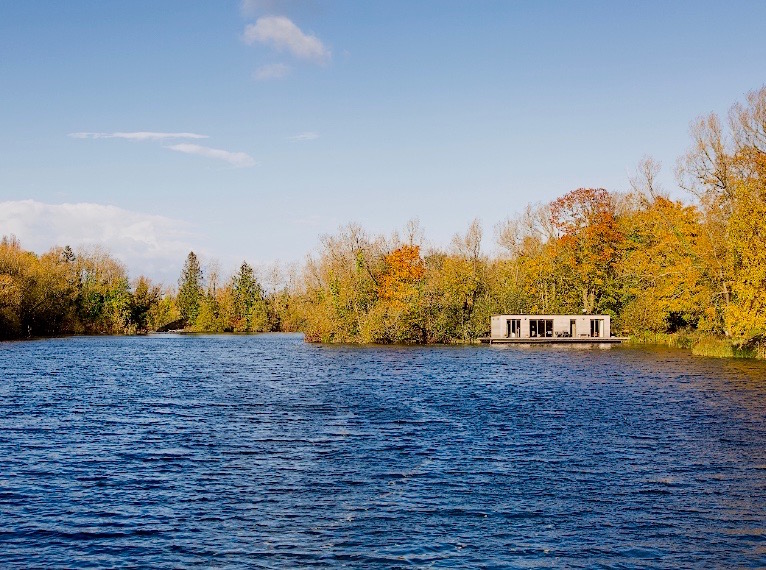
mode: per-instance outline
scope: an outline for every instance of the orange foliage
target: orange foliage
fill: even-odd
[[[598,261],[608,261],[614,256],[614,244],[622,238],[617,230],[615,212],[611,196],[607,190],[603,189],[580,188],[572,191],[552,202],[550,206],[551,223],[561,234],[560,238],[563,244],[579,245],[586,248]]]
[[[618,229],[612,196],[603,188],[581,188],[570,192],[554,201],[550,205],[550,222],[559,234],[559,238],[552,244],[558,267],[563,269],[563,273],[576,277],[576,281],[572,282],[582,295],[582,308],[589,312],[593,311],[600,295],[604,292],[604,287],[613,272],[612,267],[617,257],[617,249],[622,237]]]
[[[605,223],[614,218],[611,197],[608,191],[602,188],[579,188],[568,193],[552,202],[550,207],[551,221],[558,231],[565,236],[574,236],[584,229],[596,223]]]
[[[384,257],[386,269],[379,284],[379,296],[383,299],[402,302],[410,296],[413,286],[425,276],[424,262],[420,256],[420,247],[415,245],[404,245],[391,252]]]

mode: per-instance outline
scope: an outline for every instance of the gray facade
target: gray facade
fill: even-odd
[[[557,338],[561,339],[570,338],[609,338],[611,334],[609,315],[527,315],[497,315],[491,317],[491,339]]]

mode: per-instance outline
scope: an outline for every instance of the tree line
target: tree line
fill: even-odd
[[[6,339],[73,334],[133,334],[174,329],[183,329],[198,332],[252,332],[297,330],[297,325],[289,311],[290,301],[285,290],[266,293],[250,265],[245,262],[233,277],[221,285],[214,270],[205,279],[198,258],[192,251],[188,255],[176,288],[164,288],[143,276],[131,282],[123,265],[101,249],[86,249],[75,252],[69,246],[54,248],[41,256],[25,250],[14,236],[5,236],[0,241],[0,339]]]
[[[487,334],[491,314],[540,313],[605,313],[613,316],[613,329],[633,335],[670,334],[682,331],[725,337],[744,343],[761,343],[766,329],[766,87],[748,94],[746,103],[734,105],[725,119],[713,114],[698,119],[691,126],[692,145],[677,164],[677,180],[693,199],[688,203],[672,199],[656,183],[661,166],[648,157],[641,161],[626,193],[618,193],[599,188],[578,188],[547,204],[535,204],[494,228],[499,253],[488,257],[482,250],[483,230],[476,220],[446,248],[428,246],[416,221],[389,237],[372,235],[353,223],[321,239],[320,248],[278,286],[265,287],[253,267],[244,262],[230,279],[221,279],[217,270],[203,271],[193,251],[187,258],[176,288],[164,289],[143,277],[130,284],[123,266],[103,252],[56,248],[40,256],[23,250],[16,240],[5,237],[0,245],[0,334],[3,338],[76,332],[127,333],[175,327],[204,332],[303,331],[310,342],[404,343],[467,342]]]
[[[47,336],[77,333],[106,334],[128,334],[145,330],[151,325],[150,318],[161,298],[159,286],[153,285],[145,278],[139,278],[131,287],[124,266],[104,251],[97,248],[76,253],[69,247],[57,247],[40,256],[23,249],[15,236],[4,236],[0,242],[0,338],[4,339],[34,336]]]

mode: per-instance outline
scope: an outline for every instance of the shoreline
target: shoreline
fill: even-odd
[[[691,351],[692,355],[714,358],[756,360],[766,360],[766,339],[758,339],[756,343],[721,336],[691,333],[647,333],[639,335],[630,335],[623,337],[612,337],[620,340],[601,339],[597,342],[592,341],[584,344],[593,345],[606,344],[628,348],[636,348],[658,346]],[[305,340],[305,333],[301,331],[226,332],[182,330],[172,331],[150,331],[126,334],[102,333],[77,333],[0,339],[0,346],[4,343],[83,337],[135,337],[172,335],[183,336],[205,335],[222,336],[250,336],[296,334],[304,335],[304,341],[308,344],[331,346],[376,347],[425,347],[518,345],[567,346],[579,343],[546,342],[547,339],[540,340],[520,339],[514,342],[482,342],[483,337],[467,340],[455,340],[445,343],[365,343],[343,342],[324,342]]]

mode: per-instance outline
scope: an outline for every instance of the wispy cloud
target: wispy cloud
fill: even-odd
[[[258,19],[255,24],[247,25],[244,32],[244,39],[246,43],[251,44],[258,42],[270,46],[280,52],[288,52],[299,59],[313,62],[319,64],[326,64],[331,58],[331,51],[315,36],[304,33],[301,29],[288,18],[284,16],[265,16]]]
[[[187,143],[180,143],[178,144],[166,146],[166,148],[179,152],[207,157],[225,161],[239,168],[255,166],[257,163],[252,157],[243,152],[232,152],[220,149],[211,148],[195,144]]]
[[[124,139],[136,141],[165,141],[177,139],[207,139],[207,135],[183,132],[173,133],[146,131],[136,132],[114,132],[110,133],[100,132],[82,132],[70,133],[69,137],[80,139]],[[243,152],[233,152],[212,148],[190,143],[180,143],[165,146],[172,150],[189,154],[193,154],[225,161],[237,167],[250,167],[256,165],[256,161],[250,156]]]
[[[289,74],[291,69],[288,65],[281,63],[277,63],[275,64],[269,64],[259,67],[253,74],[254,79],[261,81],[267,80],[280,79],[285,77]]]
[[[95,203],[73,203],[51,204],[30,200],[0,202],[0,227],[4,233],[17,235],[24,247],[41,253],[53,246],[69,245],[73,247],[104,246],[117,258],[126,264],[133,276],[144,274],[167,283],[173,283],[187,253],[194,248],[192,227],[188,222],[157,215],[123,209],[115,206]]]
[[[299,5],[306,0],[242,0],[241,5],[241,11],[244,16],[250,16],[262,14],[269,14],[284,13],[289,11],[290,7]]]
[[[304,217],[294,218],[289,221],[293,224],[299,226],[318,227],[322,226],[328,221],[318,214],[313,214]]]
[[[308,141],[317,139],[320,135],[316,132],[310,131],[308,132],[303,132],[293,136],[289,137],[288,136],[289,140],[296,141]]]
[[[69,133],[69,137],[80,139],[123,139],[141,141],[146,141],[174,139],[205,139],[209,136],[194,133],[180,132],[176,133],[160,132],[139,131],[137,132],[114,132],[110,133],[102,132],[81,132]]]

